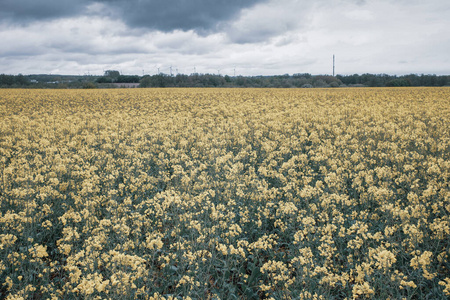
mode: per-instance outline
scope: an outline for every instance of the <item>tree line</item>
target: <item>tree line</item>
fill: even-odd
[[[105,88],[114,87],[118,83],[139,83],[139,87],[238,87],[293,88],[358,87],[366,86],[371,87],[410,86],[450,86],[450,75],[411,74],[399,76],[384,74],[360,74],[331,76],[327,75],[312,75],[308,73],[304,73],[267,76],[233,76],[214,74],[183,74],[171,75],[160,73],[161,74],[140,76],[136,75],[122,75],[117,71],[109,70],[102,76],[87,76],[41,75],[0,75],[0,88]]]
[[[142,77],[140,81],[140,87],[259,87],[276,88],[280,87],[284,88],[299,87],[303,88],[307,87],[311,88],[315,87],[319,88],[332,87],[360,87],[358,86],[377,87],[412,86],[450,86],[450,76],[426,75],[421,75],[413,74],[401,76],[383,74],[341,75],[334,76],[324,75],[312,75],[308,73],[300,73],[302,74],[266,76],[234,76],[210,74],[194,74],[188,75],[180,74],[173,76],[162,74]]]

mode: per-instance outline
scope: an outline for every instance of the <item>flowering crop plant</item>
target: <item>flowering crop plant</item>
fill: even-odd
[[[450,88],[435,88],[245,89],[133,89],[97,90],[0,90],[0,299],[446,299],[450,293]]]

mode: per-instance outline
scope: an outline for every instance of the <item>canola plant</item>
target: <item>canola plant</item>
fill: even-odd
[[[128,89],[106,90],[0,90],[0,298],[13,299],[414,299],[446,299],[450,294],[450,88],[343,88],[339,89]]]

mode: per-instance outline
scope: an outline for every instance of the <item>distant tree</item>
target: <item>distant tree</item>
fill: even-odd
[[[292,77],[297,78],[304,78],[308,79],[312,77],[313,76],[309,73],[295,73],[297,74],[293,74]]]
[[[334,81],[330,83],[330,87],[331,87],[335,88],[340,86],[338,82]]]
[[[319,88],[328,87],[329,85],[322,79],[318,79],[313,82],[313,86]]]
[[[246,77],[240,76],[237,77],[235,82],[237,86],[245,86],[246,84]]]
[[[0,86],[5,87],[19,87],[26,86],[30,83],[29,79],[22,75],[23,74],[16,75],[18,76],[13,75],[9,75],[1,74],[0,77]]]
[[[144,76],[140,81],[139,87],[146,88],[151,87],[151,77],[147,75],[148,76]]]
[[[105,78],[106,77],[117,78],[120,76],[120,72],[116,70],[106,70],[104,73]]]
[[[323,75],[312,75],[308,73],[297,73],[293,75],[288,74],[271,76],[223,76],[216,74],[201,74],[195,73],[190,75],[180,74],[173,76],[161,73],[156,75],[140,77],[136,75],[120,75],[119,71],[113,70],[107,70],[102,77],[93,76],[57,75],[10,75],[0,74],[0,88],[16,88],[20,87],[35,88],[95,88],[96,84],[115,83],[140,83],[140,87],[267,87],[271,88],[284,87],[328,87],[349,86],[353,87],[368,86],[378,87],[387,86],[450,86],[450,76],[427,75],[423,74],[419,75],[413,74],[398,76],[385,74],[339,75],[335,76]]]
[[[397,78],[392,80],[391,80],[386,83],[386,86],[389,87],[394,87],[409,86],[411,85],[409,81],[405,79]]]
[[[95,81],[98,83],[112,83],[112,78],[104,76],[100,77]]]
[[[107,70],[104,72],[104,76],[102,77],[106,78],[101,80],[105,82],[103,83],[110,83],[117,82],[119,77],[121,76],[119,71],[115,70]]]
[[[29,83],[29,80],[21,74],[18,74],[18,76],[16,76],[15,82],[16,84],[21,86],[26,85]]]
[[[92,82],[87,82],[83,84],[83,88],[86,89],[94,89],[98,87]]]
[[[126,75],[120,75],[116,78],[115,82],[120,83],[139,83],[140,79],[139,76],[135,75],[130,76]]]
[[[12,86],[10,85],[14,84],[14,76],[10,75],[1,74],[0,77],[0,86]]]
[[[310,80],[304,77],[294,77],[293,80],[293,85],[296,87],[301,87],[305,85],[305,84],[309,84],[310,82]]]

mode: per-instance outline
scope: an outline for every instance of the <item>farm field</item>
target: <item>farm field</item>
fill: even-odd
[[[283,299],[446,299],[450,294],[450,88],[341,88],[337,89],[125,89],[103,90],[0,90],[0,299]]]

